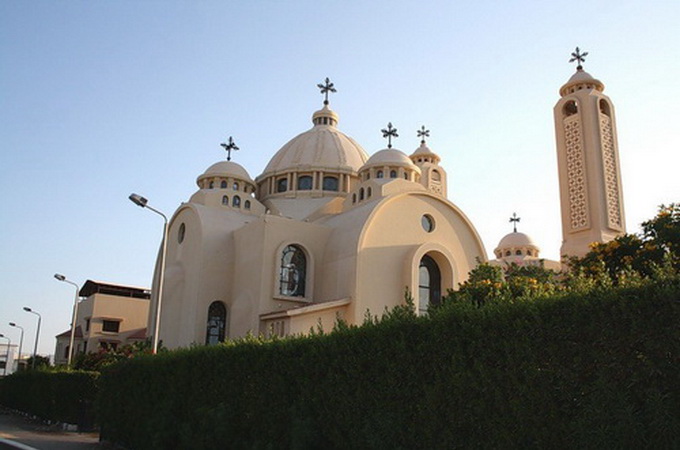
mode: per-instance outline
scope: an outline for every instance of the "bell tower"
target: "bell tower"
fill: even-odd
[[[577,71],[560,90],[560,99],[554,108],[563,237],[560,255],[583,256],[589,251],[589,245],[594,242],[607,242],[626,232],[614,108],[610,99],[603,94],[604,84],[583,70],[582,63],[588,53],[581,53],[577,46],[570,62],[578,61]]]

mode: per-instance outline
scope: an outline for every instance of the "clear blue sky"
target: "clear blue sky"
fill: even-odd
[[[676,1],[374,1],[323,2],[313,1],[205,1],[10,1],[0,2],[0,186],[3,202],[0,211],[0,332],[18,342],[19,332],[6,324],[13,320],[26,328],[25,351],[33,347],[36,319],[21,308],[28,305],[44,315],[39,352],[53,354],[56,335],[69,327],[74,288],[51,278],[58,271],[82,286],[87,278],[149,287],[162,227],[160,218],[129,203],[127,195],[136,191],[169,215],[196,190],[195,179],[208,166],[226,156],[218,144],[233,135],[241,149],[234,157],[255,178],[282,144],[311,126],[310,116],[322,103],[315,84],[330,76],[338,89],[330,104],[340,116],[339,127],[372,154],[386,146],[379,132],[390,120],[400,131],[394,146],[409,154],[419,145],[415,132],[422,124],[431,130],[430,148],[439,154],[449,175],[449,198],[472,219],[490,255],[501,237],[512,229],[507,220],[515,210],[522,219],[518,229],[531,235],[543,249],[542,256],[557,260],[561,236],[552,108],[560,87],[576,70],[567,61],[576,45],[589,52],[584,68],[603,83],[616,109],[628,231],[637,231],[640,222],[653,216],[658,204],[680,201],[680,82],[680,3]]]

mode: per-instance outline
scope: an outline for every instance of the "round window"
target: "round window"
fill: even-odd
[[[434,219],[429,215],[426,214],[422,216],[421,220],[421,224],[424,230],[429,233],[433,231],[435,227]]]
[[[181,223],[181,224],[178,231],[178,242],[181,243],[182,243],[185,237],[186,229],[185,223]]]

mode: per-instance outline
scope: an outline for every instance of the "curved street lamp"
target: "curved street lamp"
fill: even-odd
[[[75,335],[76,323],[78,311],[78,305],[80,287],[77,284],[67,279],[64,275],[56,273],[53,277],[59,281],[61,281],[70,284],[75,287],[75,295],[72,316],[69,349],[67,363],[67,367],[71,368],[72,361]]]
[[[20,338],[20,342],[18,352],[17,367],[17,371],[19,370],[21,358],[22,347],[23,343],[24,331],[23,327],[19,326],[16,323],[12,322],[8,322],[11,327],[19,328],[21,331]]]
[[[33,357],[32,364],[32,368],[35,369],[36,362],[37,356],[37,350],[39,338],[41,322],[41,315],[37,312],[28,307],[23,307],[23,310],[30,313],[34,314],[38,316],[38,322],[36,331],[36,335],[34,347]]]
[[[5,363],[3,372],[3,376],[6,376],[7,372],[7,367],[9,363],[9,351],[11,344],[11,340],[7,337],[2,334],[0,334],[0,338],[7,339],[8,342],[7,347],[6,355],[5,359]]]
[[[159,338],[160,320],[163,290],[165,271],[165,264],[167,248],[168,220],[166,216],[161,212],[148,205],[148,200],[138,194],[132,193],[128,197],[132,202],[141,207],[149,209],[162,217],[164,221],[164,226],[162,244],[158,292],[156,308],[156,314],[154,327],[153,344],[152,353],[156,355],[158,348]]]

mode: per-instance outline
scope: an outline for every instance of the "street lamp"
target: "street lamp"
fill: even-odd
[[[2,334],[0,334],[0,338],[7,339],[8,342],[7,347],[6,355],[5,364],[3,372],[3,376],[6,376],[7,370],[7,366],[9,363],[9,351],[11,344],[11,340],[7,337]]]
[[[161,309],[165,270],[165,264],[167,248],[168,222],[167,217],[161,212],[148,205],[148,200],[138,194],[132,193],[129,197],[130,200],[137,205],[143,208],[147,208],[159,215],[163,218],[164,222],[160,268],[159,283],[156,310],[156,314],[154,327],[153,346],[152,353],[156,355],[158,348]]]
[[[10,321],[9,325],[13,327],[19,328],[21,331],[19,348],[18,353],[17,371],[19,371],[20,364],[21,358],[22,347],[23,343],[24,331],[23,327],[19,326],[15,323]]]
[[[54,278],[60,281],[70,284],[75,287],[75,294],[73,311],[72,316],[70,339],[68,356],[67,363],[67,367],[71,368],[71,364],[73,355],[74,342],[76,325],[77,316],[78,314],[79,286],[75,283],[69,280],[63,275],[58,273],[54,274]]]
[[[32,368],[35,369],[36,362],[37,356],[37,350],[39,338],[41,322],[41,315],[37,312],[28,307],[23,307],[23,310],[30,313],[34,314],[38,316],[38,322],[36,331],[36,335],[34,347],[33,357],[32,364]]]

